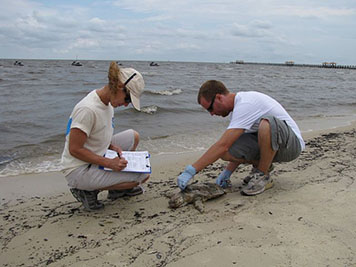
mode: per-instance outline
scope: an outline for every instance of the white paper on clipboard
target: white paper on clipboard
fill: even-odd
[[[128,162],[127,167],[121,171],[128,172],[152,173],[151,172],[150,155],[148,151],[122,151],[122,157],[126,159]],[[105,155],[106,158],[110,158],[111,159],[117,157],[118,157],[118,153],[115,151],[108,149]],[[107,170],[111,170],[112,169],[106,168],[103,169]]]

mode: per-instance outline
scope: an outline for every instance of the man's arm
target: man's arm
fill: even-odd
[[[192,166],[196,169],[196,173],[203,169],[207,166],[213,163],[224,155],[229,149],[236,140],[244,133],[244,129],[227,129],[218,141],[214,144],[205,152],[201,158],[196,161]]]
[[[230,172],[234,172],[239,165],[240,163],[233,162],[229,162],[226,167],[226,170],[229,170]]]

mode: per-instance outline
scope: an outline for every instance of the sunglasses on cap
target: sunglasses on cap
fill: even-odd
[[[131,75],[124,84],[124,86],[123,90],[125,94],[125,100],[124,98],[125,103],[131,103],[131,97],[129,91],[126,87],[127,84],[135,77],[137,73],[135,73]]]

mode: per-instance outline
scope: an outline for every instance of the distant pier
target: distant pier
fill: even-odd
[[[343,69],[356,69],[356,65],[339,65],[334,62],[324,62],[321,64],[297,64],[292,61],[287,61],[284,63],[265,63],[249,62],[245,62],[241,60],[238,60],[234,62],[229,62],[232,64],[240,64],[267,65],[278,66],[297,67],[305,67],[324,68]]]

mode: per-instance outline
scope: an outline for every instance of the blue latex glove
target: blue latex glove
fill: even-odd
[[[216,180],[216,184],[223,188],[225,188],[229,186],[230,182],[230,177],[232,173],[230,170],[225,169],[225,170],[222,171]]]
[[[183,190],[186,188],[186,187],[188,183],[193,177],[196,173],[196,169],[191,165],[188,165],[185,169],[178,177],[178,185],[182,191]]]

